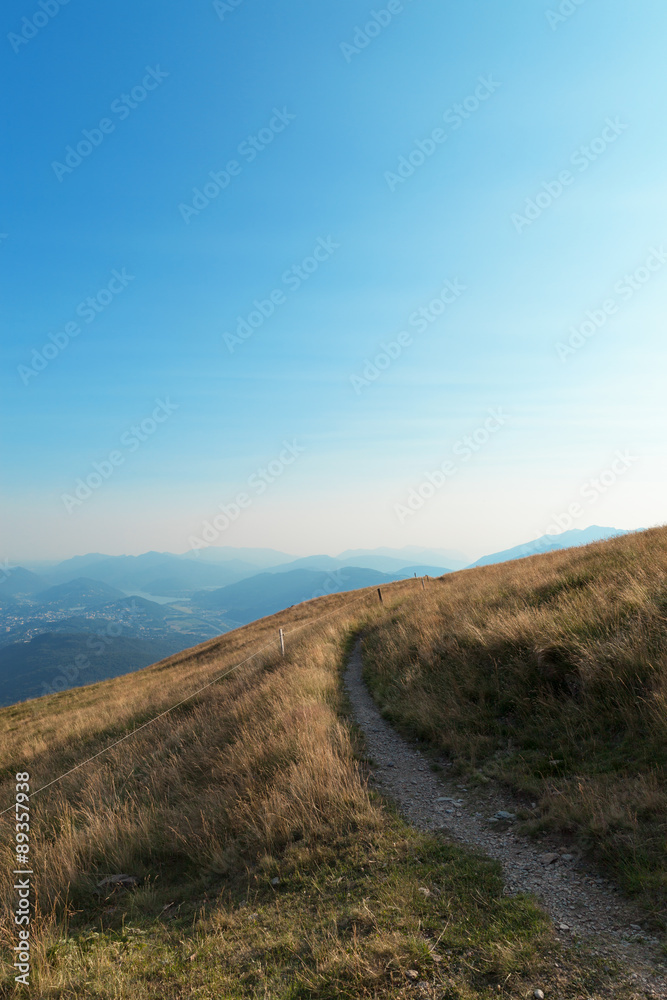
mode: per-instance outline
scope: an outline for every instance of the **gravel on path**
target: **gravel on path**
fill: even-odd
[[[514,813],[509,794],[495,788],[469,789],[431,770],[430,761],[400,735],[383,719],[364,682],[362,674],[361,639],[355,645],[346,668],[345,683],[355,721],[364,733],[369,760],[375,765],[371,780],[383,794],[394,800],[405,818],[420,829],[441,831],[451,839],[479,849],[501,862],[508,894],[526,893],[534,896],[553,921],[557,935],[566,942],[588,937],[591,947],[600,954],[611,956],[630,968],[636,985],[649,996],[667,999],[667,977],[657,938],[642,928],[642,915],[606,880],[576,854],[546,849],[514,832]]]

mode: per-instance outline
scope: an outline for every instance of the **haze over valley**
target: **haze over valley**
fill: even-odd
[[[150,552],[137,556],[109,556],[98,553],[76,556],[59,563],[32,563],[5,569],[0,579],[0,706],[135,671],[168,656],[283,609],[322,596],[424,576],[437,577],[466,567],[465,554],[453,550],[407,547],[403,549],[345,550],[336,557],[323,555],[295,558],[274,549],[212,547],[180,554]],[[592,527],[582,531],[574,530],[543,538],[476,561],[478,566],[624,534],[620,529]]]

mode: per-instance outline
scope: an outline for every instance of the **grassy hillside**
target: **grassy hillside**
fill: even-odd
[[[548,829],[572,838],[607,867],[626,890],[639,896],[650,913],[665,926],[667,909],[667,529],[661,528],[588,546],[446,576],[371,629],[365,645],[365,669],[372,688],[387,717],[451,756],[468,780],[500,778],[538,807],[524,812],[531,830]]]
[[[68,772],[65,778],[32,797],[31,855],[35,872],[36,914],[32,927],[33,975],[31,995],[47,998],[212,998],[401,997],[424,995],[405,974],[411,969],[433,985],[431,995],[454,1000],[529,996],[536,985],[547,982],[564,998],[632,996],[607,965],[559,952],[544,918],[526,899],[505,897],[498,865],[406,827],[369,789],[355,753],[357,736],[346,720],[339,679],[352,632],[363,626],[378,635],[384,618],[402,614],[399,605],[415,591],[414,583],[396,584],[386,594],[383,608],[374,593],[329,596],[239,630],[135,674],[0,710],[0,807],[12,803],[15,771],[30,771],[33,790]],[[5,914],[14,907],[11,813],[0,852],[0,890]],[[97,887],[104,877],[122,873],[138,879],[134,891]],[[278,624],[288,629],[286,659],[280,657],[276,641]],[[15,943],[13,924],[4,922],[2,943],[7,955]],[[136,728],[195,692],[200,692],[144,729]],[[3,995],[15,995],[11,969],[4,970]],[[133,735],[83,767],[76,766],[134,731]]]

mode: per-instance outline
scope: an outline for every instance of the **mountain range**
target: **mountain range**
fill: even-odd
[[[318,570],[302,568],[277,573],[265,573],[217,590],[195,594],[192,601],[200,607],[217,610],[236,625],[247,624],[259,618],[273,614],[287,607],[329,594],[337,593],[390,583],[405,576],[392,576],[372,570],[349,566],[340,569]]]
[[[571,529],[556,535],[544,535],[534,541],[527,543],[483,557],[472,564],[471,568],[523,558],[555,550],[584,545],[630,533],[626,530],[596,526],[591,526],[585,529]]]
[[[347,550],[336,557],[321,555],[296,558],[271,548],[212,548],[180,554],[150,552],[137,556],[110,556],[98,553],[77,556],[60,563],[38,563],[6,570],[0,575],[0,704],[9,704],[56,689],[80,685],[135,670],[229,630],[319,596],[386,584],[414,576],[439,576],[466,567],[465,555],[452,550],[413,547]],[[619,529],[594,526],[547,536],[479,559],[473,566],[483,566],[628,533]]]

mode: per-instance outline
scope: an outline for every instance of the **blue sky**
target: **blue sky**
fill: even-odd
[[[6,533],[0,559],[56,558],[87,552],[179,551],[271,461],[276,475],[216,537],[218,545],[268,545],[298,554],[385,545],[458,548],[473,557],[535,537],[578,503],[570,528],[596,523],[632,528],[665,521],[664,320],[667,262],[663,56],[667,11],[659,1],[504,4],[486,0],[464,5],[432,0],[272,4],[265,0],[185,5],[147,0],[139,6],[22,1],[2,14],[5,157],[1,214],[3,482]],[[443,486],[419,489],[453,454],[455,470]],[[246,340],[237,335],[239,320],[270,306]],[[447,281],[463,291],[444,306],[438,298]],[[303,450],[280,468],[285,441]],[[505,417],[491,434],[484,423],[499,407]],[[422,308],[430,318],[423,331],[412,315]],[[477,435],[467,458],[464,435]]]

